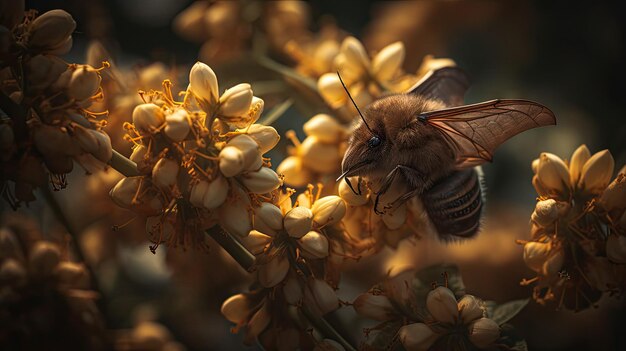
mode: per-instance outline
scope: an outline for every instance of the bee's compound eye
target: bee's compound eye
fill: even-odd
[[[381,143],[381,139],[377,136],[373,136],[368,142],[368,146],[371,147],[376,147],[380,145]]]

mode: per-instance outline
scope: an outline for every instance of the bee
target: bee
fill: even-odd
[[[524,131],[538,127],[557,124],[555,116],[546,106],[528,100],[508,99],[494,100],[463,106],[464,95],[469,86],[469,80],[463,71],[456,67],[445,67],[430,72],[412,87],[408,93],[386,96],[371,103],[361,112],[349,95],[361,118],[353,130],[342,163],[342,173],[338,180],[345,179],[350,187],[355,192],[347,177],[357,176],[375,180],[380,184],[374,204],[374,209],[377,214],[383,213],[378,209],[380,196],[386,192],[397,177],[402,176],[410,189],[382,210],[393,209],[418,195],[441,239],[468,238],[479,232],[483,203],[481,183],[476,166],[492,161],[493,153],[497,147],[510,138]]]

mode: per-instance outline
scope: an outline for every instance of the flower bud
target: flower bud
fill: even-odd
[[[281,210],[276,206],[270,203],[263,202],[259,207],[254,210],[255,217],[254,218],[254,228],[262,233],[274,235],[283,228],[283,216]]]
[[[535,159],[534,159],[531,164],[531,169],[532,169],[534,174],[536,175],[538,170],[538,167],[540,160],[539,158]]]
[[[358,314],[362,317],[379,321],[384,321],[393,319],[396,315],[395,310],[389,299],[384,295],[374,295],[369,293],[365,293],[358,296],[352,305],[356,312]]]
[[[255,140],[251,137],[247,135],[243,134],[235,137],[229,141],[228,140],[227,146],[235,147],[239,149],[243,155],[243,159],[244,165],[245,170],[251,170],[255,171],[260,169],[263,163],[261,155],[259,151],[259,147]]]
[[[484,313],[481,300],[472,295],[467,294],[462,297],[459,301],[457,305],[461,320],[463,324],[468,324],[475,320],[483,317]]]
[[[500,336],[500,328],[496,322],[488,318],[481,318],[469,324],[468,331],[469,338],[472,343],[479,348],[485,348],[490,345],[494,343]]]
[[[220,151],[219,156],[219,165],[221,173],[226,177],[232,177],[237,175],[243,171],[245,166],[243,153],[236,147],[232,146],[226,146]]]
[[[312,211],[308,208],[301,206],[299,206],[294,208],[287,212],[284,218],[284,227],[288,234],[290,236],[294,238],[300,238],[311,230],[313,215]]]
[[[310,183],[313,178],[313,174],[304,166],[301,158],[296,156],[289,156],[282,161],[278,166],[276,170],[278,174],[282,174],[284,176],[284,180],[285,184],[295,187],[302,187]]]
[[[285,299],[289,304],[294,305],[298,305],[302,301],[303,295],[303,289],[301,285],[297,276],[291,275],[285,280],[285,284],[283,286],[283,292]]]
[[[38,241],[31,249],[29,257],[29,271],[34,274],[43,276],[51,274],[60,261],[61,252],[57,245],[46,241]]]
[[[584,165],[591,156],[590,152],[586,145],[583,144],[576,149],[572,155],[570,160],[569,167],[570,179],[570,183],[572,187],[577,187],[582,171]]]
[[[111,199],[119,206],[150,216],[158,215],[162,210],[163,204],[159,197],[149,193],[142,196],[136,199],[135,197],[139,195],[141,189],[142,191],[146,188],[139,189],[143,177],[139,176],[135,177],[130,177],[121,179],[110,192]]]
[[[336,108],[340,106],[345,102],[347,97],[342,85],[337,75],[333,73],[326,73],[321,76],[318,80],[317,85],[319,91],[321,95],[324,99],[332,108]]]
[[[250,301],[246,295],[242,294],[238,294],[230,297],[224,301],[221,307],[221,312],[224,317],[231,322],[238,324],[243,324],[247,319],[250,313]]]
[[[17,238],[13,232],[6,228],[0,228],[0,260],[10,258],[14,258],[19,260],[23,260],[24,256],[21,246]]]
[[[366,52],[362,44],[359,40],[355,38],[350,36],[350,37],[345,38],[341,45],[340,50],[341,54],[345,56],[345,68],[350,70],[350,76],[364,73],[370,65],[370,61]]]
[[[252,102],[253,94],[250,84],[242,83],[226,90],[219,100],[220,104],[220,108],[219,111],[221,115],[228,116],[244,116],[249,110]]]
[[[626,208],[626,173],[620,173],[616,178],[606,189],[599,198],[598,203],[603,209],[611,214],[616,215],[623,212]]]
[[[57,46],[46,50],[45,52],[48,54],[53,55],[63,55],[67,53],[71,50],[73,43],[73,39],[71,36]]]
[[[203,207],[210,210],[217,208],[223,204],[227,197],[229,188],[229,184],[225,177],[217,175],[217,177],[209,183],[205,194],[203,200]]]
[[[165,117],[163,112],[161,108],[155,104],[149,103],[137,105],[133,111],[132,116],[132,121],[135,127],[141,132],[150,132],[161,126],[165,121]]]
[[[384,47],[372,60],[372,73],[377,80],[383,82],[391,80],[401,67],[405,57],[405,48],[403,42],[395,42]]]
[[[0,266],[0,283],[3,287],[3,291],[6,286],[15,285],[20,285],[26,281],[27,277],[27,273],[25,269],[22,264],[18,261],[12,258],[8,258],[4,260]]]
[[[29,34],[28,44],[31,49],[43,51],[56,48],[64,44],[76,28],[76,23],[70,14],[63,10],[56,9],[47,12],[36,18],[30,23],[29,28],[30,36]]]
[[[553,199],[548,199],[537,202],[535,210],[531,216],[531,220],[543,227],[547,227],[554,223],[558,218],[559,215],[556,201]]]
[[[281,185],[281,181],[277,174],[274,171],[267,167],[261,167],[261,169],[257,171],[249,172],[243,174],[240,178],[245,187],[251,192],[257,194],[264,194],[276,189]]]
[[[161,350],[166,343],[171,340],[172,337],[170,333],[163,325],[153,322],[147,321],[143,321],[132,330],[132,334],[133,346],[143,350]]]
[[[346,213],[346,206],[344,201],[338,196],[333,195],[321,198],[314,202],[312,207],[313,219],[313,228],[318,229],[327,225],[331,225],[340,221]]]
[[[190,131],[189,117],[187,112],[183,109],[177,109],[174,113],[170,114],[165,117],[166,125],[164,129],[164,132],[167,137],[173,141],[178,142],[183,141],[188,135]]]
[[[269,324],[271,320],[271,316],[269,308],[269,304],[267,302],[263,302],[261,308],[253,315],[248,323],[248,333],[251,337],[255,338],[265,330]]]
[[[207,192],[209,185],[208,181],[201,180],[191,186],[189,201],[193,206],[198,207],[203,207],[204,202],[204,198]]]
[[[152,182],[157,186],[164,189],[168,189],[175,185],[176,185],[179,169],[178,162],[171,159],[165,158],[161,158],[155,165],[152,171]]]
[[[88,65],[82,65],[73,72],[68,85],[67,90],[68,95],[75,100],[79,101],[87,99],[96,94],[100,88],[101,77],[97,70]]]
[[[47,88],[57,81],[62,74],[66,74],[68,78],[68,82],[72,74],[71,70],[68,70],[68,64],[56,56],[42,54],[34,56],[25,62],[25,69],[30,73],[26,77],[29,88],[35,91],[39,91]]]
[[[328,143],[339,143],[344,138],[346,133],[345,128],[329,115],[325,114],[317,114],[310,119],[303,125],[303,129],[307,136],[316,136],[321,142]]]
[[[132,201],[134,197],[138,192],[140,184],[142,177],[130,177],[126,178],[123,178],[111,189],[110,194],[111,198],[117,205],[121,207],[128,208],[133,205]]]
[[[600,194],[605,190],[611,179],[614,168],[614,160],[611,154],[608,150],[603,150],[591,156],[584,165],[582,169],[580,179],[578,183],[578,188],[589,194]]]
[[[436,70],[440,68],[447,67],[452,67],[456,66],[456,62],[448,58],[436,58],[432,55],[426,55],[417,71],[417,76],[420,77],[432,70]]]
[[[607,257],[610,261],[618,264],[622,264],[626,263],[626,236],[622,235],[609,235],[607,239],[606,246],[606,251]]]
[[[242,244],[254,255],[259,255],[263,253],[268,244],[272,241],[272,237],[256,230],[252,230],[248,236],[241,238]]]
[[[190,71],[189,76],[189,86],[192,92],[201,99],[211,102],[217,102],[219,93],[217,77],[212,69],[207,65],[201,62],[196,62]]]
[[[458,311],[457,302],[453,292],[446,287],[440,286],[428,293],[426,304],[428,310],[435,319],[436,320],[443,323],[455,323],[458,317]]]
[[[304,302],[306,306],[310,308],[313,313],[320,316],[324,315],[338,308],[339,308],[339,300],[334,290],[325,280],[312,278],[308,280],[304,293]]]
[[[543,275],[548,276],[553,276],[557,274],[561,269],[563,265],[564,261],[564,253],[562,248],[551,253],[545,262],[542,267],[542,271]]]
[[[67,288],[81,289],[85,289],[89,288],[89,276],[84,264],[77,263],[66,261],[59,263],[55,270],[55,274],[60,284]]]
[[[239,198],[233,202],[220,207],[219,217],[220,223],[225,230],[231,234],[241,237],[244,237],[248,235],[252,229],[252,224],[248,210],[250,205],[248,197],[240,191],[237,191]]]
[[[286,257],[282,255],[276,254],[265,264],[259,266],[258,271],[258,277],[260,284],[264,287],[269,288],[275,286],[284,280],[289,270],[289,261]]]
[[[524,249],[523,258],[527,266],[533,270],[537,272],[541,271],[544,264],[548,258],[551,248],[551,244],[547,243],[535,242],[529,242],[524,245]]]
[[[435,334],[425,323],[413,323],[401,327],[398,332],[398,337],[404,348],[408,351],[427,351],[434,343],[438,339],[439,335]]]
[[[387,211],[382,215],[382,219],[386,227],[391,230],[395,230],[400,228],[406,221],[407,213],[407,208],[406,204],[402,204],[392,212]]]
[[[208,37],[208,33],[204,24],[206,11],[209,4],[204,2],[193,2],[175,17],[172,24],[173,30],[179,35],[185,39],[194,42],[204,42]]]
[[[327,238],[323,235],[315,231],[310,231],[299,239],[298,243],[302,251],[303,257],[308,258],[315,259],[327,257],[329,254],[329,243]]]
[[[348,205],[353,206],[361,206],[365,204],[369,201],[369,191],[361,183],[361,188],[362,192],[361,195],[354,193],[346,181],[340,181],[338,188],[338,194]],[[355,188],[355,190],[358,191],[356,188],[359,184],[358,185],[359,180],[358,177],[350,177],[348,179]]]
[[[254,96],[253,95],[249,111],[247,112],[248,118],[243,122],[243,125],[239,128],[244,128],[244,127],[253,123],[257,121],[261,115],[264,109],[264,100],[258,97]]]
[[[566,194],[569,188],[570,177],[568,169],[564,162],[557,156],[553,154],[544,152],[540,156],[540,160],[537,171],[537,174],[539,181],[549,193]]]
[[[247,130],[247,134],[255,140],[258,145],[261,154],[265,154],[277,145],[278,141],[280,140],[280,136],[274,128],[270,126],[266,126],[258,124],[252,124]]]
[[[323,143],[315,136],[309,136],[303,141],[299,150],[300,154],[305,165],[313,171],[321,173],[331,173],[340,169],[342,155],[340,155],[338,145]]]

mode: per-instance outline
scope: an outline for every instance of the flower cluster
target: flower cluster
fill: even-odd
[[[406,350],[453,349],[490,349],[501,336],[501,325],[508,321],[525,306],[527,300],[510,302],[499,307],[492,302],[486,302],[475,296],[465,293],[462,281],[455,267],[444,267],[434,266],[418,272],[407,270],[401,272],[357,297],[353,303],[353,307],[360,316],[382,322],[377,327],[366,330],[366,334],[377,331],[377,335],[369,345],[372,349],[384,349],[399,341]],[[438,287],[434,273],[443,271],[444,285]],[[503,313],[495,318],[496,310]]]
[[[179,35],[188,40],[202,44],[199,55],[201,60],[217,64],[222,63],[230,59],[239,57],[252,46],[251,39],[255,30],[265,33],[264,37],[276,51],[282,52],[286,43],[296,39],[304,38],[309,36],[308,24],[310,15],[306,1],[273,1],[269,2],[255,1],[248,2],[240,1],[195,1],[174,19],[173,28]]]
[[[418,71],[419,75],[405,73],[402,68],[405,57],[405,48],[403,42],[397,42],[390,44],[382,49],[370,59],[362,43],[354,37],[348,37],[343,40],[338,53],[334,59],[332,72],[321,75],[318,80],[317,85],[319,92],[327,104],[336,111],[339,116],[350,121],[356,112],[349,99],[337,74],[339,72],[350,94],[358,106],[365,106],[386,93],[400,93],[405,92],[418,81],[420,77],[431,69],[454,64],[453,60],[445,59],[435,59],[427,57]]]
[[[360,248],[370,253],[374,253],[386,246],[396,247],[401,240],[412,236],[419,237],[418,234],[433,233],[435,232],[419,198],[415,197],[399,206],[394,205],[394,201],[409,191],[408,187],[401,179],[395,180],[387,192],[378,196],[373,189],[378,189],[374,181],[368,181],[362,178],[350,177],[339,184],[338,194],[348,205],[347,213],[344,218],[343,223],[349,235],[360,243]],[[376,214],[376,210],[383,213],[380,215]]]
[[[55,331],[57,324],[71,326],[75,343],[84,343],[91,349],[99,349],[103,342],[99,337],[103,328],[99,312],[94,301],[98,294],[90,290],[90,277],[84,264],[69,261],[65,250],[55,243],[41,239],[39,233],[34,233],[23,220],[0,229],[0,324],[3,330],[3,345],[30,345],[35,348],[41,340],[28,340],[34,336],[44,336],[51,331]],[[49,344],[44,347],[54,347],[61,345]]]
[[[10,180],[15,183],[13,194],[4,186],[5,196],[15,207],[21,201],[34,201],[33,189],[47,184],[49,174],[55,188],[65,188],[65,175],[73,169],[73,160],[77,161],[89,172],[103,167],[111,158],[112,152],[110,138],[101,130],[105,123],[106,112],[96,113],[89,110],[93,102],[102,98],[101,71],[109,65],[104,61],[101,68],[80,64],[68,64],[57,56],[68,51],[72,44],[72,33],[77,25],[69,14],[62,10],[53,10],[37,16],[35,11],[27,12],[24,17],[23,1],[14,1],[13,6],[22,10],[3,20],[10,32],[4,34],[3,45],[0,50],[9,65],[0,70],[0,150],[3,156],[0,160],[3,170],[2,181]]]
[[[346,211],[346,206],[343,200],[337,196],[320,197],[321,189],[314,193],[312,185],[306,191],[298,196],[296,201],[292,206],[291,195],[295,192],[291,190],[280,195],[276,204],[264,203],[254,211],[254,228],[247,237],[242,238],[242,243],[256,256],[257,268],[257,286],[249,293],[235,295],[224,302],[222,312],[229,320],[237,324],[238,328],[245,327],[246,339],[249,343],[257,338],[265,345],[273,345],[266,339],[279,340],[291,340],[294,344],[289,349],[299,346],[296,336],[305,333],[305,329],[293,329],[290,325],[294,323],[286,311],[291,307],[301,308],[316,316],[321,316],[338,308],[340,303],[334,291],[339,282],[339,273],[345,257],[350,257],[351,244],[341,228],[340,223]],[[271,321],[273,328],[266,330]]]
[[[581,145],[572,155],[568,162],[551,153],[543,153],[531,164],[534,172],[533,183],[538,194],[538,201],[531,217],[531,241],[520,241],[524,246],[524,260],[527,266],[537,273],[537,277],[521,282],[527,284],[536,283],[533,296],[540,303],[555,302],[559,308],[563,306],[570,309],[579,310],[594,305],[604,292],[623,294],[625,281],[626,242],[626,167],[611,181],[615,162],[607,149],[592,155],[586,145]]]
[[[163,91],[152,91],[145,94],[146,103],[136,106],[132,115],[132,122],[125,125],[128,132],[127,139],[135,144],[130,159],[136,163],[140,174],[122,179],[111,191],[112,198],[119,205],[149,217],[147,223],[147,228],[156,243],[152,250],[163,241],[173,246],[182,245],[205,246],[203,230],[219,224],[230,233],[241,237],[247,236],[252,227],[250,211],[268,199],[267,194],[278,188],[282,182],[281,178],[269,168],[270,164],[262,155],[275,146],[279,138],[274,128],[253,124],[263,111],[264,101],[255,97],[249,84],[243,83],[228,89],[220,96],[217,79],[212,69],[199,61],[192,68],[189,75],[189,84],[182,102],[174,100],[171,90],[171,84],[167,79],[163,84]]]
[[[307,137],[301,142],[298,140],[294,131],[287,132],[287,136],[295,146],[289,149],[289,156],[283,160],[277,169],[278,173],[285,175],[285,181],[287,185],[295,187],[303,187],[307,184],[321,182],[329,188],[334,189],[335,178],[339,175],[341,167],[341,161],[347,147],[348,129],[332,117],[326,114],[317,114],[310,119],[302,126]]]

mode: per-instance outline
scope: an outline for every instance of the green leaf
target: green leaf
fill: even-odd
[[[501,325],[507,322],[517,315],[529,302],[529,299],[522,299],[518,300],[514,300],[500,305],[493,306],[492,313],[488,314],[489,318],[490,318],[500,325]]]

